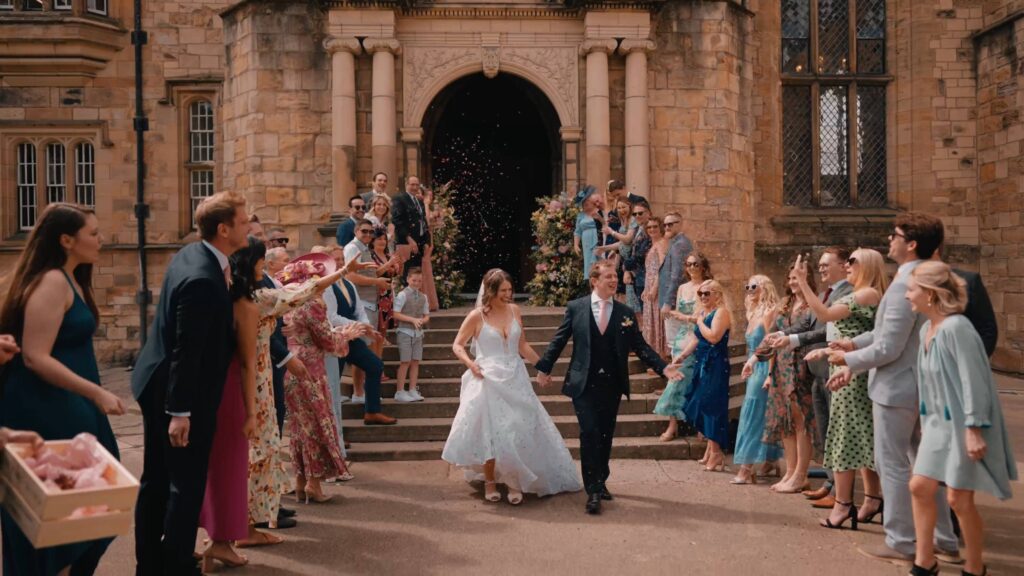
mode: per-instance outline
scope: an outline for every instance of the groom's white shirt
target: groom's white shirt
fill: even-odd
[[[591,296],[591,305],[592,313],[596,323],[600,326],[601,325],[600,310],[600,302],[603,300],[597,295],[596,291],[592,291]],[[613,298],[603,299],[607,302],[606,309],[608,314],[610,315],[613,307]]]

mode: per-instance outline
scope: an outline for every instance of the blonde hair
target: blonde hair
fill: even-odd
[[[967,303],[966,282],[956,274],[952,270],[947,264],[937,261],[927,261],[920,264],[913,270],[912,275],[919,287],[929,294],[929,302],[939,314],[945,316],[962,313],[965,309]]]
[[[376,214],[374,211],[375,206],[379,201],[383,201],[387,208],[387,210],[382,218],[381,217],[382,221],[390,217],[391,209],[391,201],[389,196],[382,194],[377,194],[371,200],[369,208],[368,213]]]
[[[723,307],[731,310],[731,305],[722,285],[717,280],[709,279],[701,283],[698,287],[698,291],[704,290],[714,292],[718,294],[720,298],[719,307]],[[709,313],[714,309],[705,309],[705,312]]]
[[[748,293],[745,297],[745,301],[746,317],[748,322],[757,317],[761,317],[773,310],[779,307],[780,299],[777,291],[772,281],[767,276],[758,274],[750,277],[747,284],[757,284],[761,289],[761,295],[759,300],[756,305],[752,303],[754,294]]]
[[[859,248],[851,254],[851,258],[855,258],[859,268],[853,279],[854,289],[873,288],[881,294],[885,292],[889,284],[889,279],[885,267],[883,255],[873,249]]]

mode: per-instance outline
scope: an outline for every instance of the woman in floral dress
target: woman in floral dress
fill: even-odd
[[[687,257],[685,264],[688,281],[680,286],[677,295],[676,309],[670,313],[680,324],[680,330],[672,337],[671,354],[674,359],[680,355],[690,339],[695,338],[694,332],[697,315],[697,289],[706,280],[713,279],[708,259],[702,253],[694,252]],[[680,368],[682,379],[669,381],[665,390],[659,399],[653,411],[656,414],[669,417],[668,429],[659,438],[666,443],[678,436],[678,420],[685,420],[683,405],[692,385],[692,376],[695,357],[690,355],[683,362]]]
[[[860,374],[851,380],[849,384],[831,393],[830,420],[827,433],[823,465],[835,473],[836,502],[830,515],[820,523],[824,528],[840,528],[848,518],[863,522],[880,510],[882,500],[879,476],[874,468],[873,437],[873,406],[867,391],[867,374]],[[841,339],[851,339],[873,328],[875,312],[888,283],[882,254],[870,249],[857,249],[847,261],[847,279],[854,287],[854,291],[827,308],[809,285],[807,264],[798,257],[795,267],[797,279],[804,298],[820,322],[832,322]],[[857,507],[853,506],[855,473],[861,471],[864,484],[865,499],[861,507],[862,514],[858,516]],[[828,347],[811,352],[804,358],[809,361],[827,358],[830,352]],[[829,372],[834,374],[836,367],[832,364]]]
[[[664,226],[660,218],[651,217],[645,226],[645,231],[652,241],[651,249],[647,253],[645,264],[645,287],[642,297],[644,303],[641,321],[641,329],[643,337],[653,349],[663,356],[668,352],[661,312],[658,302],[658,276],[667,246],[664,240]]]
[[[249,443],[248,515],[250,525],[265,523],[272,528],[276,528],[281,496],[292,488],[281,455],[281,437],[276,424],[276,412],[273,394],[273,377],[270,356],[270,338],[276,327],[278,317],[282,316],[304,304],[312,298],[317,297],[346,271],[343,269],[321,279],[310,279],[303,283],[282,289],[261,289],[256,292],[255,301],[259,316],[257,332],[256,383],[256,433]],[[277,537],[263,532],[255,532],[256,538],[238,541],[235,545],[242,547],[272,544],[280,541]],[[261,283],[264,273],[262,260],[255,265],[256,280]]]
[[[758,358],[770,358],[770,373],[765,428],[763,441],[767,443],[783,443],[786,462],[786,473],[780,481],[771,486],[772,490],[782,493],[796,493],[806,488],[808,470],[812,456],[812,440],[814,427],[812,393],[813,377],[808,370],[801,349],[789,349],[775,350],[764,344],[757,349]],[[795,269],[791,267],[788,277],[786,296],[776,321],[776,330],[786,330],[793,326],[803,326],[809,329],[813,321],[813,317],[800,289]],[[812,291],[817,291],[814,274],[808,276],[807,281]]]
[[[321,493],[320,481],[325,478],[341,476],[347,471],[336,431],[325,370],[325,352],[341,357],[348,354],[348,341],[361,335],[362,326],[354,323],[333,331],[326,318],[326,306],[321,298],[313,298],[286,316],[289,347],[306,368],[307,376],[301,380],[289,371],[285,381],[285,395],[289,417],[288,421],[292,458],[296,472],[296,499],[324,503],[332,498]],[[280,279],[285,286],[327,276],[335,263],[329,255],[308,255],[286,266]]]

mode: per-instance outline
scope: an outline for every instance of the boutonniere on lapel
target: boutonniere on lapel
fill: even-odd
[[[627,317],[622,321],[621,326],[623,329],[627,329],[631,328],[634,324],[634,322],[632,318]]]

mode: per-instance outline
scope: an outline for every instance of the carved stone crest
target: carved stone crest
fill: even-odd
[[[499,73],[499,56],[498,47],[494,46],[485,46],[482,50],[482,66],[485,77],[489,78],[493,78]]]

